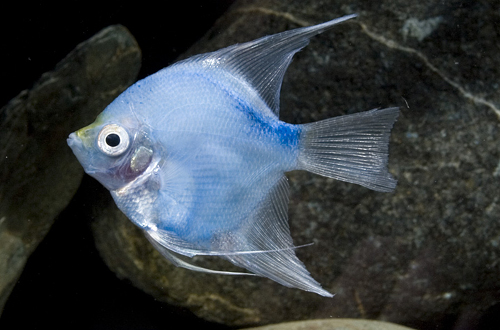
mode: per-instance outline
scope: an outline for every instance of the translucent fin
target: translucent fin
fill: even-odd
[[[171,262],[173,265],[191,270],[205,273],[227,275],[243,275],[256,276],[256,274],[239,272],[219,271],[197,266],[189,263],[176,256],[169,250],[160,244],[145,230],[145,236],[149,241],[161,255]]]
[[[312,278],[301,261],[296,257],[288,223],[288,183],[285,176],[281,176],[258,208],[249,218],[248,222],[239,230],[233,234],[233,249],[241,251],[250,250],[271,251],[263,253],[233,254],[222,256],[235,264],[259,275],[267,277],[283,285],[313,292],[331,298],[332,294],[321,288],[320,284]]]
[[[313,279],[302,263],[295,254],[296,246],[293,245],[288,224],[288,183],[286,177],[280,173],[275,172],[265,179],[271,188],[267,194],[249,215],[239,228],[229,231],[223,231],[213,236],[209,247],[203,247],[194,242],[190,243],[177,236],[174,232],[160,229],[154,227],[146,231],[146,237],[163,256],[177,266],[196,271],[208,273],[232,275],[242,275],[247,273],[237,273],[207,269],[193,265],[177,257],[174,253],[191,257],[195,255],[211,255],[223,257],[237,266],[244,268],[257,275],[267,277],[283,285],[313,292],[331,298],[332,294],[321,288],[320,284]]]
[[[395,188],[397,182],[387,170],[388,156],[388,147],[391,129],[399,114],[399,108],[374,109],[373,110],[355,114],[336,117],[313,123],[301,125],[302,131],[299,144],[300,151],[299,156],[299,169],[306,170],[321,175],[343,181],[358,184],[377,191],[390,192]]]
[[[186,61],[203,61],[207,67],[214,66],[224,69],[236,75],[244,77],[277,116],[279,115],[279,102],[280,90],[284,74],[292,59],[293,55],[308,44],[311,37],[324,31],[343,21],[356,17],[356,13],[313,26],[295,29],[268,36],[249,42],[231,46],[212,53],[204,54],[190,58]]]
[[[244,254],[252,254],[276,252],[284,250],[295,250],[295,249],[313,245],[313,243],[304,244],[299,246],[290,246],[268,250],[252,249],[254,250],[245,250],[246,246],[238,243],[241,239],[236,239],[232,233],[223,233],[213,240],[213,247],[209,250],[201,248],[198,245],[187,242],[176,235],[173,232],[159,229],[154,230],[148,230],[146,233],[149,241],[155,241],[155,246],[160,246],[166,250],[190,257],[198,255],[215,256],[224,256]]]

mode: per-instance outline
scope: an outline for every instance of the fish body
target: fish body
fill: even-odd
[[[284,74],[295,52],[307,45],[309,38],[356,15],[349,15],[323,24],[292,30],[187,59],[164,69],[134,84],[119,96],[99,115],[94,123],[71,134],[68,139],[69,145],[87,173],[101,182],[111,193],[117,205],[145,234],[158,251],[175,265],[198,271],[227,274],[244,274],[205,269],[190,264],[178,256],[218,255],[258,275],[267,277],[289,287],[295,287],[325,296],[333,296],[313,279],[295,254],[288,224],[288,184],[284,173],[294,170],[304,170],[382,191],[393,191],[396,182],[387,171],[388,143],[391,128],[398,114],[398,108],[374,110],[303,125],[292,125],[279,120],[279,93]]]

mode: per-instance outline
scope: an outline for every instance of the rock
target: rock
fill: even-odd
[[[83,174],[83,170],[67,146],[66,139],[69,133],[93,120],[112,100],[135,80],[140,66],[141,54],[136,42],[127,29],[122,26],[112,26],[103,30],[90,39],[80,44],[50,72],[45,73],[31,89],[22,92],[0,110],[0,311],[23,268],[28,257],[47,233],[55,218],[68,203],[79,186]]]
[[[350,319],[317,319],[319,320],[301,321],[291,322],[276,324],[253,328],[247,328],[247,330],[411,330],[410,328],[386,322],[370,320]]]
[[[106,263],[121,278],[125,278],[157,299],[188,307],[200,317],[233,326],[259,325],[287,321],[330,317],[379,319],[418,328],[467,328],[485,321],[499,307],[498,284],[500,245],[500,204],[498,193],[500,170],[500,95],[499,91],[500,63],[496,45],[500,43],[497,25],[498,3],[470,2],[459,6],[454,2],[387,0],[378,2],[362,1],[300,1],[239,1],[199,43],[192,48],[184,57],[285,30],[317,23],[355,12],[359,17],[313,38],[308,46],[296,55],[285,77],[281,98],[281,118],[286,122],[303,123],[379,107],[400,106],[402,111],[393,131],[390,147],[390,170],[400,181],[394,193],[386,194],[302,172],[290,173],[291,197],[289,212],[291,231],[296,245],[314,242],[313,246],[298,249],[297,253],[315,279],[337,296],[331,299],[288,288],[262,278],[206,275],[174,267],[161,257],[134,226],[108,201],[96,205],[96,221],[93,225],[97,245]],[[210,268],[236,270],[233,266],[217,258],[194,258],[195,262]]]
[[[28,256],[27,255],[24,244],[20,238],[12,235],[8,232],[4,230],[0,230],[0,269],[1,273],[0,282],[0,309],[4,306],[26,262]]]

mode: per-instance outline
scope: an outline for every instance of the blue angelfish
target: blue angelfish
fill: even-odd
[[[311,37],[355,16],[349,15],[322,24],[291,30],[193,57],[174,64],[134,84],[108,105],[92,124],[71,134],[67,142],[86,172],[105,186],[111,193],[117,205],[132,222],[143,230],[148,239],[161,254],[175,265],[193,270],[221,274],[247,274],[206,269],[191,264],[180,256],[211,255],[220,256],[257,275],[266,277],[284,285],[331,297],[331,293],[322,288],[296,256],[288,224],[288,186],[285,171],[304,170],[331,178],[361,185],[377,191],[388,192],[395,188],[396,181],[387,171],[390,132],[399,112],[398,108],[378,109],[300,125],[292,125],[279,120],[279,98],[283,76],[295,53],[307,45]]]

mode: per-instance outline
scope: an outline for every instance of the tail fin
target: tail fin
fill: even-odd
[[[298,161],[299,169],[343,181],[358,184],[377,191],[390,192],[395,188],[397,182],[387,170],[388,156],[388,147],[390,132],[399,113],[399,108],[374,109],[373,110],[355,114],[336,117],[309,124],[300,125],[302,130],[299,145],[300,150]]]

